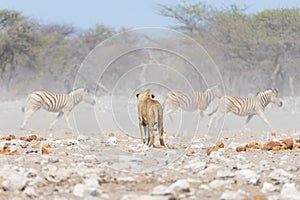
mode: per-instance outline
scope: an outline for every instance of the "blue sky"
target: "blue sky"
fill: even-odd
[[[0,0],[0,9],[12,9],[20,11],[25,15],[34,19],[41,23],[50,23],[69,24],[82,29],[87,29],[102,23],[109,26],[118,28],[123,27],[165,27],[172,24],[172,20],[162,16],[158,15],[154,8],[159,3],[171,5],[181,2],[182,0],[118,0]],[[300,0],[223,0],[202,0],[202,2],[218,7],[225,7],[231,4],[236,4],[241,6],[245,5],[249,6],[248,12],[255,12],[260,11],[266,8],[277,8],[300,7]]]

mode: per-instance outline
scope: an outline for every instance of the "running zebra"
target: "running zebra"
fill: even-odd
[[[179,108],[183,109],[182,110],[190,112],[195,111],[200,111],[200,114],[202,118],[203,116],[203,111],[206,110],[210,103],[217,97],[217,98],[221,98],[223,95],[223,91],[218,87],[220,86],[214,86],[210,88],[203,92],[183,91],[171,91],[167,94],[166,101],[168,105],[168,109],[166,113],[166,115],[168,115],[172,120],[171,113],[172,113]]]
[[[50,123],[49,129],[52,130],[52,128],[61,116],[64,114],[67,124],[69,129],[72,129],[71,124],[70,126],[68,115],[76,105],[82,101],[84,101],[90,104],[94,105],[95,101],[91,94],[87,88],[79,88],[74,90],[68,94],[56,94],[45,91],[36,91],[30,94],[27,99],[27,102],[30,101],[30,108],[26,110],[24,120],[21,126],[21,129],[24,129],[25,125],[32,114],[41,108],[42,108],[50,112],[58,112],[58,114],[51,124]],[[23,106],[22,111],[24,112],[25,108]]]
[[[211,113],[208,115],[213,115],[210,120],[208,126],[211,127],[215,123],[219,121],[226,113],[231,112],[239,116],[248,116],[246,120],[245,126],[246,127],[253,116],[257,115],[268,125],[270,129],[274,130],[271,125],[268,121],[263,112],[267,105],[270,103],[276,104],[279,108],[283,105],[282,101],[279,97],[277,89],[273,88],[274,89],[268,89],[257,93],[256,96],[244,98],[243,97],[225,96],[221,98],[219,102],[219,106]]]

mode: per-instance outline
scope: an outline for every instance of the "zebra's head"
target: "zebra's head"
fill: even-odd
[[[96,102],[93,96],[90,92],[88,88],[79,88],[74,90],[70,93],[68,93],[74,97],[76,96],[80,98],[83,101],[92,105],[95,105]]]
[[[283,103],[280,97],[279,96],[278,89],[276,88],[270,88],[272,89],[268,89],[262,92],[258,93],[258,95],[264,95],[269,98],[269,101],[274,104],[280,107],[284,104]]]

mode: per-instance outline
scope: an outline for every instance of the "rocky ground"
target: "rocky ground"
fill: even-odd
[[[208,118],[203,119],[197,132],[192,132],[194,121],[184,116],[190,124],[186,127],[183,121],[180,125],[180,129],[171,130],[177,125],[175,113],[174,123],[165,123],[165,133],[166,147],[158,146],[156,137],[156,147],[150,148],[141,144],[137,123],[136,116],[128,117],[119,110],[120,119],[108,115],[109,102],[104,99],[99,100],[98,107],[92,108],[84,103],[74,110],[74,117],[77,127],[76,131],[66,131],[66,125],[63,118],[55,127],[55,131],[50,132],[45,130],[50,123],[52,115],[43,111],[36,113],[28,124],[28,128],[24,131],[18,130],[23,118],[20,108],[24,100],[0,102],[0,199],[117,199],[128,200],[143,199],[147,200],[188,199],[267,199],[271,200],[282,199],[300,199],[300,161],[299,154],[300,138],[299,111],[291,104],[299,101],[287,98],[284,103],[288,104],[281,110],[275,107],[267,108],[266,115],[278,132],[262,131],[267,129],[259,118],[254,118],[249,125],[253,131],[245,131],[241,130],[245,119],[232,116],[227,118],[221,134],[209,133],[205,131]],[[137,107],[132,100],[132,110]],[[218,146],[209,149],[218,142]],[[99,118],[93,120],[94,115]],[[126,120],[132,121],[131,125]]]
[[[96,138],[85,135],[79,135],[75,136],[69,132],[59,137],[52,134],[46,137],[30,135],[26,137],[19,135],[2,135],[0,144],[1,152],[0,183],[1,187],[0,198],[5,199],[121,199],[125,200],[144,199],[257,199],[299,199],[300,173],[299,166],[300,160],[299,156],[300,150],[291,148],[296,145],[300,138],[300,132],[292,131],[274,133],[264,132],[239,132],[239,136],[233,137],[233,131],[225,131],[219,139],[225,145],[208,153],[206,144],[211,144],[204,138],[193,138],[193,142],[187,146],[177,142],[186,140],[183,138],[175,137],[170,133],[166,139],[168,144],[165,148],[157,145],[154,149],[140,144],[140,140],[121,133],[107,133],[105,138]],[[281,148],[267,149],[262,148],[268,141],[282,141],[288,138],[292,138],[292,147],[283,146],[281,142]],[[251,148],[249,143],[255,142],[261,146]],[[238,152],[236,147],[248,147]]]

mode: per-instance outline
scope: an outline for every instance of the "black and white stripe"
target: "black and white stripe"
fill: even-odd
[[[182,91],[171,91],[167,94],[166,101],[168,105],[168,109],[166,113],[168,115],[169,115],[179,108],[183,109],[182,110],[191,112],[194,111],[200,111],[201,116],[203,116],[203,111],[206,110],[209,105],[216,97],[221,98],[223,95],[223,91],[217,86],[216,86],[209,88],[204,92]]]
[[[210,120],[209,127],[211,127],[213,123],[219,121],[222,116],[229,112],[233,113],[239,116],[247,116],[245,127],[254,115],[258,115],[271,129],[273,129],[263,113],[267,105],[271,103],[275,104],[280,107],[283,105],[282,100],[279,98],[277,89],[273,88],[274,89],[268,89],[257,93],[256,96],[249,97],[243,98],[245,97],[226,96],[222,97],[219,102],[219,105],[216,110],[209,114],[210,115],[214,114]]]
[[[57,116],[52,122],[49,127],[50,130],[60,117],[64,114],[68,125],[69,129],[72,129],[68,119],[68,115],[76,105],[82,101],[84,101],[93,105],[95,104],[95,101],[91,94],[87,88],[79,88],[74,90],[68,94],[57,94],[45,91],[36,91],[30,94],[27,99],[27,102],[30,101],[30,106],[25,112],[25,117],[23,122],[21,126],[21,130],[25,127],[28,120],[33,113],[42,108],[50,112],[58,112]],[[21,109],[24,111],[24,107]]]

